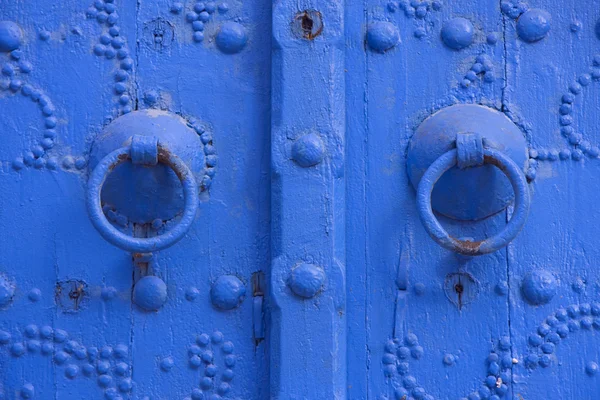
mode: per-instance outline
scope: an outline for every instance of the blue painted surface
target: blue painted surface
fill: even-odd
[[[458,17],[445,22],[441,31],[441,37],[446,46],[455,50],[459,50],[470,46],[473,42],[475,34],[473,24],[469,19]]]
[[[507,246],[520,232],[525,224],[530,206],[530,198],[528,184],[525,176],[517,164],[501,151],[481,146],[480,150],[482,161],[481,165],[473,165],[468,168],[476,168],[486,164],[494,165],[505,173],[511,184],[514,191],[514,208],[511,218],[501,231],[483,240],[467,239],[458,239],[450,235],[435,216],[433,212],[431,199],[434,185],[447,171],[456,166],[460,166],[460,147],[449,151],[433,162],[422,177],[417,190],[417,205],[420,219],[431,238],[443,247],[461,255],[482,255],[497,251]],[[462,145],[457,140],[457,146]]]
[[[13,232],[0,238],[1,275],[5,282],[0,297],[12,299],[2,306],[0,328],[0,397],[6,399],[164,399],[207,398],[253,399],[268,398],[269,376],[266,340],[254,340],[255,327],[264,323],[255,312],[252,276],[257,272],[269,273],[270,189],[269,165],[271,5],[245,2],[204,2],[209,19],[200,24],[187,23],[186,15],[196,4],[186,4],[179,13],[172,12],[172,1],[125,2],[124,0],[81,2],[2,3],[0,19],[17,23],[23,34],[18,51],[0,53],[0,111],[2,191],[14,194],[2,197],[1,227]],[[197,213],[188,233],[169,249],[154,253],[154,259],[135,257],[105,241],[90,222],[85,202],[89,172],[100,158],[127,143],[115,142],[95,159],[99,139],[120,122],[131,128],[128,137],[148,132],[123,119],[144,110],[166,125],[161,113],[177,115],[184,128],[168,131],[196,157],[187,157],[184,149],[171,149],[194,171],[197,185]],[[179,179],[158,166],[148,168],[147,181],[120,186],[124,206],[105,209],[107,218],[124,234],[141,238],[161,237],[179,222],[167,213],[183,209]],[[211,303],[211,287],[222,275],[236,276],[248,293],[235,310],[219,310]],[[238,53],[226,54],[214,44],[220,28],[230,21],[242,25],[248,39]],[[124,207],[135,203],[147,214],[135,215]],[[140,304],[157,309],[166,288],[166,300],[157,311],[146,311]],[[157,202],[166,199],[177,205],[161,209]],[[185,142],[183,135],[192,135],[196,143]],[[204,41],[196,41],[195,32],[204,33]],[[143,285],[149,279],[166,285]],[[144,196],[135,198],[135,189],[141,189]],[[138,217],[144,224],[131,223]]]
[[[500,151],[508,156],[522,171],[525,167],[528,157],[528,150],[526,140],[523,134],[515,124],[503,114],[489,107],[471,104],[459,104],[446,107],[430,116],[419,125],[411,139],[408,150],[407,169],[413,188],[417,188],[425,171],[441,156],[455,147],[460,153],[466,146],[457,146],[457,141],[466,134],[473,133],[479,135],[486,146]],[[432,200],[435,211],[453,219],[464,220],[479,220],[492,215],[504,209],[513,201],[514,193],[510,182],[499,169],[491,165],[480,168],[463,169],[458,165],[447,172],[434,187]]]
[[[131,140],[131,144],[117,149],[102,158],[91,172],[87,185],[86,201],[90,220],[99,232],[107,241],[124,250],[134,253],[150,253],[163,250],[170,247],[183,238],[194,222],[197,212],[198,204],[198,187],[193,173],[185,163],[164,144],[154,137],[146,148],[140,148],[138,135],[134,135]],[[141,238],[129,235],[120,231],[110,222],[105,214],[106,204],[103,204],[101,195],[103,186],[112,171],[131,159],[132,164],[148,167],[155,167],[159,162],[171,168],[180,180],[183,191],[184,205],[179,219],[172,218],[173,226],[164,233],[151,237],[145,237]],[[138,203],[136,198],[135,206],[142,208],[144,203]],[[149,157],[145,157],[139,153],[153,153]],[[148,163],[144,158],[152,158],[153,162]],[[161,191],[162,189],[159,185],[154,191]],[[132,179],[137,179],[137,175],[133,175]]]
[[[251,2],[247,1],[91,0],[89,4],[69,0],[61,2],[3,2],[0,11],[0,248],[0,399],[375,399],[379,400],[484,399],[594,399],[600,397],[600,312],[598,224],[600,98],[595,95],[600,74],[598,15],[592,2],[569,0],[559,2],[398,0]],[[425,224],[435,223],[462,244],[486,239],[495,252],[474,257],[447,250],[431,239],[418,213],[426,211]],[[434,180],[417,196],[422,175],[441,157],[449,170],[429,196]],[[490,164],[490,157],[503,158],[515,186]],[[109,153],[120,166],[93,172]],[[163,243],[172,231],[182,233],[161,250],[143,243]],[[169,169],[169,153],[183,164],[178,175]],[[524,221],[526,197],[530,199],[528,218],[516,237],[515,223]],[[86,203],[90,188],[98,205],[89,213]],[[115,232],[140,247],[110,239]],[[104,237],[93,226],[106,218]],[[98,184],[108,174],[104,192]]]

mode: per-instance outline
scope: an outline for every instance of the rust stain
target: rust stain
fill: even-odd
[[[165,148],[159,144],[158,147],[158,158],[159,162],[167,165],[172,166],[171,167],[178,177],[179,181],[184,181],[187,177],[187,173],[184,171],[177,171],[177,169],[172,167],[174,166],[173,157],[169,150]]]
[[[459,239],[453,238],[458,242],[463,254],[470,255],[476,255],[478,252],[480,247],[483,242],[483,240],[478,241],[458,240]]]
[[[463,305],[462,298],[462,296],[464,292],[464,286],[463,286],[459,275],[459,282],[455,284],[454,289],[458,296],[458,306],[459,310],[461,310]]]
[[[317,24],[318,28],[317,30],[313,32],[315,26],[315,22],[313,18],[307,10],[298,14],[296,18],[300,23],[301,28],[305,39],[312,40],[321,34],[323,29],[323,24]],[[321,14],[317,11],[313,11],[318,18],[321,19]]]
[[[129,154],[120,154],[114,162],[108,166],[108,173],[112,172],[117,166],[123,163],[129,159],[130,158]]]

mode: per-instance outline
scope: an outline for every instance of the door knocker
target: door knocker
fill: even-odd
[[[527,148],[524,137],[516,126],[503,114],[495,110],[477,105],[455,105],[442,110],[430,117],[421,124],[411,141],[408,156],[408,169],[410,178],[417,191],[417,207],[420,218],[428,234],[441,246],[457,253],[474,256],[491,253],[508,245],[520,232],[526,220],[530,204],[528,184],[523,168],[527,158]],[[514,202],[514,209],[511,219],[500,232],[484,240],[458,239],[450,235],[435,216],[434,211],[453,219],[469,221],[478,221],[502,210]]]

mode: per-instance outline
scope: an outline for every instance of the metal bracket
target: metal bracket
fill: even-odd
[[[457,158],[457,164],[460,169],[464,169],[483,165],[484,161],[483,141],[481,135],[474,133],[458,133],[456,136]]]
[[[137,164],[150,166],[154,166],[158,164],[158,138],[151,136],[134,135],[132,138],[130,154],[131,158],[133,164]]]

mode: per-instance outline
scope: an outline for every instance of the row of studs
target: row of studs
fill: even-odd
[[[517,19],[517,33],[522,40],[531,43],[539,41],[547,35],[550,29],[551,15],[543,9],[529,9],[526,3],[514,1],[503,1],[501,7],[503,13],[513,19]],[[475,29],[472,22],[465,18],[458,17],[447,21],[443,24],[441,31],[441,39],[447,47],[456,50],[460,50],[469,46],[473,43]],[[398,3],[390,1],[387,8],[390,12],[395,12],[398,8],[402,9],[407,17],[423,20],[428,16],[431,10],[436,11],[440,10],[442,5],[439,1],[402,0]],[[371,48],[377,51],[384,52],[395,46],[399,39],[397,28],[391,23],[380,22],[372,25],[380,25],[380,31],[376,34],[366,35]],[[418,38],[423,38],[427,32],[425,27],[417,27],[413,35]],[[493,33],[486,37],[487,43],[492,45],[496,43],[498,39],[497,35]]]
[[[538,162],[541,161],[573,160],[578,161],[582,160],[586,157],[593,159],[600,157],[600,147],[592,144],[584,138],[582,134],[576,132],[573,126],[573,105],[577,96],[581,94],[584,88],[590,85],[593,80],[600,81],[600,54],[593,56],[592,67],[589,72],[580,75],[576,81],[569,85],[568,92],[563,95],[561,99],[561,104],[559,108],[559,120],[561,134],[565,137],[572,148],[554,149],[539,148],[530,150],[529,155],[530,159],[527,174],[529,180],[535,179]]]
[[[418,340],[415,334],[408,334],[404,339],[404,343],[400,344],[397,340],[390,340],[386,345],[383,360],[385,375],[390,378],[402,376],[402,382],[394,388],[394,397],[398,400],[405,399],[411,396],[416,399],[433,400],[433,396],[426,393],[425,389],[418,386],[415,377],[408,375],[409,367],[408,363],[398,361],[406,359],[410,355],[417,359],[423,355],[422,347],[418,345]],[[477,391],[470,394],[468,398],[479,398],[495,400],[502,398],[508,392],[509,370],[516,361],[507,353],[510,349],[510,341],[509,337],[502,337],[498,344],[498,352],[492,351],[487,359],[488,375],[483,384]],[[447,366],[455,365],[455,357],[451,354],[444,354],[443,363]]]
[[[114,0],[96,0],[93,6],[87,10],[86,15],[89,19],[94,19],[101,25],[105,27],[104,31],[99,38],[99,42],[93,48],[94,54],[100,57],[104,57],[109,60],[114,60],[119,68],[115,74],[115,83],[113,87],[114,93],[117,98],[117,104],[123,114],[132,112],[131,97],[128,93],[129,87],[128,82],[134,67],[134,62],[130,55],[127,45],[126,40],[120,36],[120,29],[118,25],[119,18]]]
[[[193,7],[193,9],[186,13],[186,21],[191,24],[194,32],[193,35],[193,40],[196,42],[202,42],[204,39],[204,25],[210,21],[217,8],[215,2],[209,1],[211,2],[206,3],[198,1]],[[183,4],[179,3],[175,3],[171,8],[171,12],[177,14],[183,10]],[[224,3],[219,6],[219,12],[224,13],[228,11],[228,6]]]
[[[68,340],[69,335],[66,331],[46,326],[39,328],[34,323],[25,327],[23,331],[24,341],[13,341],[12,335],[6,331],[0,331],[0,345],[5,346],[10,345],[10,354],[14,357],[22,357],[27,352],[34,354],[39,353],[43,355],[52,355],[54,363],[61,366],[66,364],[64,371],[66,378],[75,379],[81,370],[85,376],[90,377],[96,372],[98,385],[107,391],[106,396],[114,399],[121,398],[109,395],[117,389],[112,388],[113,382],[113,372],[120,377],[116,385],[120,393],[129,393],[133,387],[133,381],[129,378],[130,372],[130,365],[123,361],[128,357],[129,351],[127,345],[105,346],[100,349],[94,346],[86,347],[74,340]],[[59,349],[55,345],[60,345]]]
[[[73,362],[68,363],[65,368],[65,376],[70,379],[75,379],[81,370],[85,376],[90,377],[96,372],[98,385],[106,390],[105,395],[107,399],[121,399],[117,392],[128,393],[133,389],[133,383],[130,378],[131,368],[129,364],[123,361],[128,357],[129,351],[127,345],[105,346],[100,349],[96,347],[86,347],[73,340],[68,340],[69,335],[66,331],[46,326],[40,328],[36,325],[30,324],[24,328],[23,335],[26,339],[25,343],[12,341],[12,335],[5,331],[0,331],[0,346],[6,346],[10,344],[10,352],[13,357],[21,357],[28,351],[32,353],[40,353],[44,355],[52,355],[56,365],[63,365],[73,357]],[[196,343],[188,348],[190,368],[196,369],[204,363],[205,367],[204,376],[200,381],[200,389],[194,389],[191,399],[202,398],[198,396],[213,390],[213,380],[217,374],[218,368],[213,364],[214,356],[211,345],[220,346],[224,359],[225,368],[221,376],[221,382],[216,390],[219,395],[226,395],[230,390],[230,383],[234,377],[233,371],[237,358],[233,353],[234,349],[233,342],[225,341],[222,332],[216,331],[212,335],[200,334],[196,339]],[[169,372],[174,366],[173,357],[164,357],[160,363],[160,368],[165,372]],[[113,378],[112,371],[120,377],[116,388],[112,388]],[[25,394],[34,392],[32,384],[24,386]],[[58,351],[54,344],[61,344],[62,348]],[[81,366],[76,363],[83,362]]]
[[[600,330],[600,303],[594,303],[592,304],[584,303],[577,305],[573,304],[566,308],[560,308],[553,314],[546,318],[544,322],[538,326],[537,332],[529,336],[528,341],[530,352],[525,358],[525,365],[530,369],[535,369],[538,365],[544,368],[546,368],[552,365],[555,348],[562,340],[568,337],[569,333],[575,332],[581,329],[586,330]],[[586,372],[591,375],[595,374],[599,370],[596,363],[590,362],[586,368]]]
[[[551,367],[556,346],[571,333],[580,330],[600,330],[600,303],[584,304],[571,305],[566,308],[561,308],[547,318],[528,339],[528,344],[530,352],[525,358],[525,364],[528,369],[535,369],[538,365],[544,368]],[[509,337],[502,337],[497,345],[500,352],[492,352],[487,360],[489,374],[481,388],[476,392],[470,394],[467,399],[476,398],[496,400],[503,397],[508,392],[509,374],[509,368],[518,361],[507,354],[511,346]],[[399,346],[396,341],[389,341],[386,345],[383,361],[385,376],[392,377],[397,372],[404,377],[408,372],[408,364],[404,363],[397,364],[397,358],[406,358],[410,353],[409,347]],[[409,395],[409,389],[415,399],[429,399],[422,388],[417,388],[413,377],[408,376],[403,379],[403,387],[396,388],[395,393],[396,399],[402,399]],[[592,377],[599,372],[600,368],[596,362],[588,361],[585,367],[585,372]],[[416,335],[410,334],[405,339],[405,344],[410,347],[416,345]],[[446,354],[443,359],[444,364],[449,366],[454,364],[454,357],[450,354]],[[496,394],[492,396],[492,390],[495,390]]]
[[[217,396],[222,396],[227,394],[231,389],[230,383],[234,377],[234,368],[237,358],[233,353],[234,347],[233,343],[229,341],[225,341],[222,332],[216,331],[211,335],[205,334],[198,335],[196,339],[196,343],[188,347],[188,359],[190,367],[197,370],[201,365],[205,365],[204,372],[204,376],[200,379],[199,388],[193,389],[190,399],[194,400],[199,399],[204,399],[204,395],[216,390]],[[218,369],[214,362],[214,358],[213,349],[207,347],[211,344],[215,346],[220,346],[221,352],[225,355],[224,360],[225,368],[220,376],[221,383],[215,388],[215,379]],[[166,363],[168,368],[172,364],[169,359]],[[164,359],[161,363],[161,368],[163,368]]]
[[[237,277],[233,275],[222,275],[211,285],[210,295],[213,306],[218,309],[226,311],[236,309],[243,301],[246,294],[246,288],[241,280]],[[14,283],[3,275],[0,275],[0,308],[5,309],[9,307],[13,300],[15,295],[16,287]],[[111,301],[117,296],[118,292],[116,288],[112,286],[108,286],[101,289],[100,296],[103,301]],[[195,301],[201,292],[196,287],[190,286],[185,293],[185,298],[191,302]],[[40,300],[42,296],[41,292],[38,288],[34,288],[29,292],[28,297],[32,302],[36,302]],[[130,297],[129,293],[126,297]]]
[[[51,169],[55,169],[59,166],[55,158],[45,159],[46,152],[54,147],[57,134],[55,130],[58,122],[55,116],[55,108],[48,96],[44,95],[40,90],[27,83],[22,80],[22,76],[31,73],[33,67],[31,63],[23,59],[23,51],[17,48],[10,53],[10,61],[4,64],[1,69],[1,73],[3,77],[0,81],[0,91],[7,91],[14,95],[20,94],[37,104],[43,117],[44,137],[35,145],[30,149],[24,152],[23,156],[15,158],[12,163],[12,167],[17,170],[32,166],[38,169],[45,167]]]
[[[205,38],[204,30],[206,25],[214,16],[217,10],[221,14],[227,13],[229,9],[228,3],[222,3],[217,6],[215,2],[211,1],[207,2],[197,1],[189,11],[185,15],[186,21],[192,26],[193,32],[192,38],[197,43],[203,42]],[[232,54],[240,52],[245,46],[248,40],[246,30],[239,22],[239,17],[233,21],[229,21],[222,24],[219,29],[215,39],[216,46],[224,53]],[[173,14],[180,14],[184,9],[184,4],[177,2],[170,7]]]

